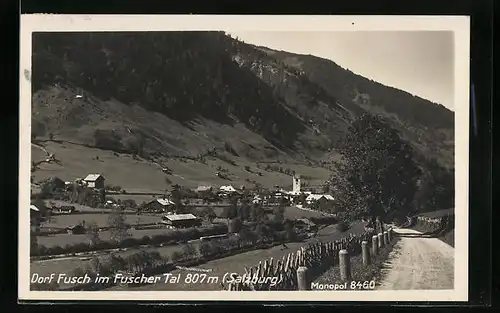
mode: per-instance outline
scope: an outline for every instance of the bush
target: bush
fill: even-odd
[[[337,223],[336,229],[340,232],[344,232],[348,230],[349,229],[349,225],[344,221],[341,221]]]
[[[176,251],[172,253],[171,258],[172,262],[176,263],[177,262],[181,260],[183,256],[182,255],[180,252]]]
[[[141,246],[142,245],[146,245],[150,243],[151,242],[151,238],[148,236],[146,235],[142,237],[140,241]]]
[[[127,237],[119,242],[109,241],[101,241],[94,244],[92,246],[87,243],[79,243],[62,247],[56,246],[48,248],[42,245],[38,245],[36,249],[31,249],[30,251],[31,255],[36,256],[63,254],[85,252],[93,250],[99,250],[121,248],[136,247],[142,245],[151,244],[153,245],[174,243],[180,240],[192,240],[197,239],[201,236],[219,235],[226,233],[228,229],[226,225],[215,225],[207,228],[192,228],[178,231],[178,230],[152,236],[144,236],[140,238]]]

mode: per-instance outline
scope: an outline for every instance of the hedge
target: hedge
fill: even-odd
[[[143,245],[156,245],[174,243],[183,240],[190,240],[197,239],[201,236],[208,236],[228,233],[227,225],[215,225],[205,228],[192,228],[170,231],[168,233],[150,236],[144,236],[140,238],[127,237],[119,242],[113,241],[100,241],[92,244],[84,242],[70,245],[47,247],[39,244],[36,249],[31,249],[31,256],[44,256],[66,254],[79,253],[100,250],[135,247]]]

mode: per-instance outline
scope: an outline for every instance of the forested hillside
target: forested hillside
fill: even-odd
[[[96,33],[36,33],[33,37],[33,74],[32,132],[34,137],[53,137],[81,144],[87,147],[137,154],[148,160],[168,159],[174,156],[189,157],[201,163],[205,156],[213,156],[215,152],[229,164],[233,164],[232,158],[250,162],[275,160],[331,168],[340,144],[353,120],[365,113],[374,113],[381,116],[411,144],[416,159],[423,170],[422,187],[439,191],[434,197],[435,207],[448,205],[453,186],[454,114],[442,106],[359,76],[331,61],[308,55],[300,55],[247,44],[220,32],[191,32]]]
[[[249,72],[240,68],[231,59],[231,40],[222,33],[188,32],[168,32],[135,34],[127,33],[107,33],[93,34],[85,33],[37,34],[33,43],[33,87],[35,92],[41,88],[58,82],[80,87],[102,100],[115,99],[127,105],[137,104],[148,110],[162,113],[177,121],[186,122],[200,116],[222,123],[234,123],[241,120],[249,129],[262,135],[275,145],[292,148],[299,132],[305,129],[299,118],[286,110],[281,99],[274,96],[271,89]]]

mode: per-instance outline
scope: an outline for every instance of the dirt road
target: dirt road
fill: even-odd
[[[387,269],[382,270],[382,280],[380,286],[376,289],[395,290],[413,290],[418,289],[433,290],[454,289],[454,248],[436,238],[429,238],[419,237],[420,233],[414,230],[406,229],[394,229],[401,236],[400,241],[394,247],[385,265]]]

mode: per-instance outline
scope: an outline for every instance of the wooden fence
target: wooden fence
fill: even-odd
[[[280,290],[295,290],[306,289],[310,282],[332,266],[336,266],[343,262],[342,266],[346,266],[345,259],[341,260],[341,255],[345,254],[349,256],[360,254],[363,250],[370,249],[368,243],[376,242],[373,246],[371,254],[377,254],[378,247],[388,244],[392,239],[393,235],[392,228],[377,236],[374,230],[367,231],[360,235],[351,235],[340,240],[328,242],[318,242],[305,247],[302,247],[294,253],[290,253],[286,255],[280,260],[276,260],[272,258],[259,262],[259,264],[250,268],[245,268],[245,273],[238,278],[231,281],[224,288],[230,291],[237,291],[250,290],[257,291]],[[383,238],[379,244],[379,238]]]

